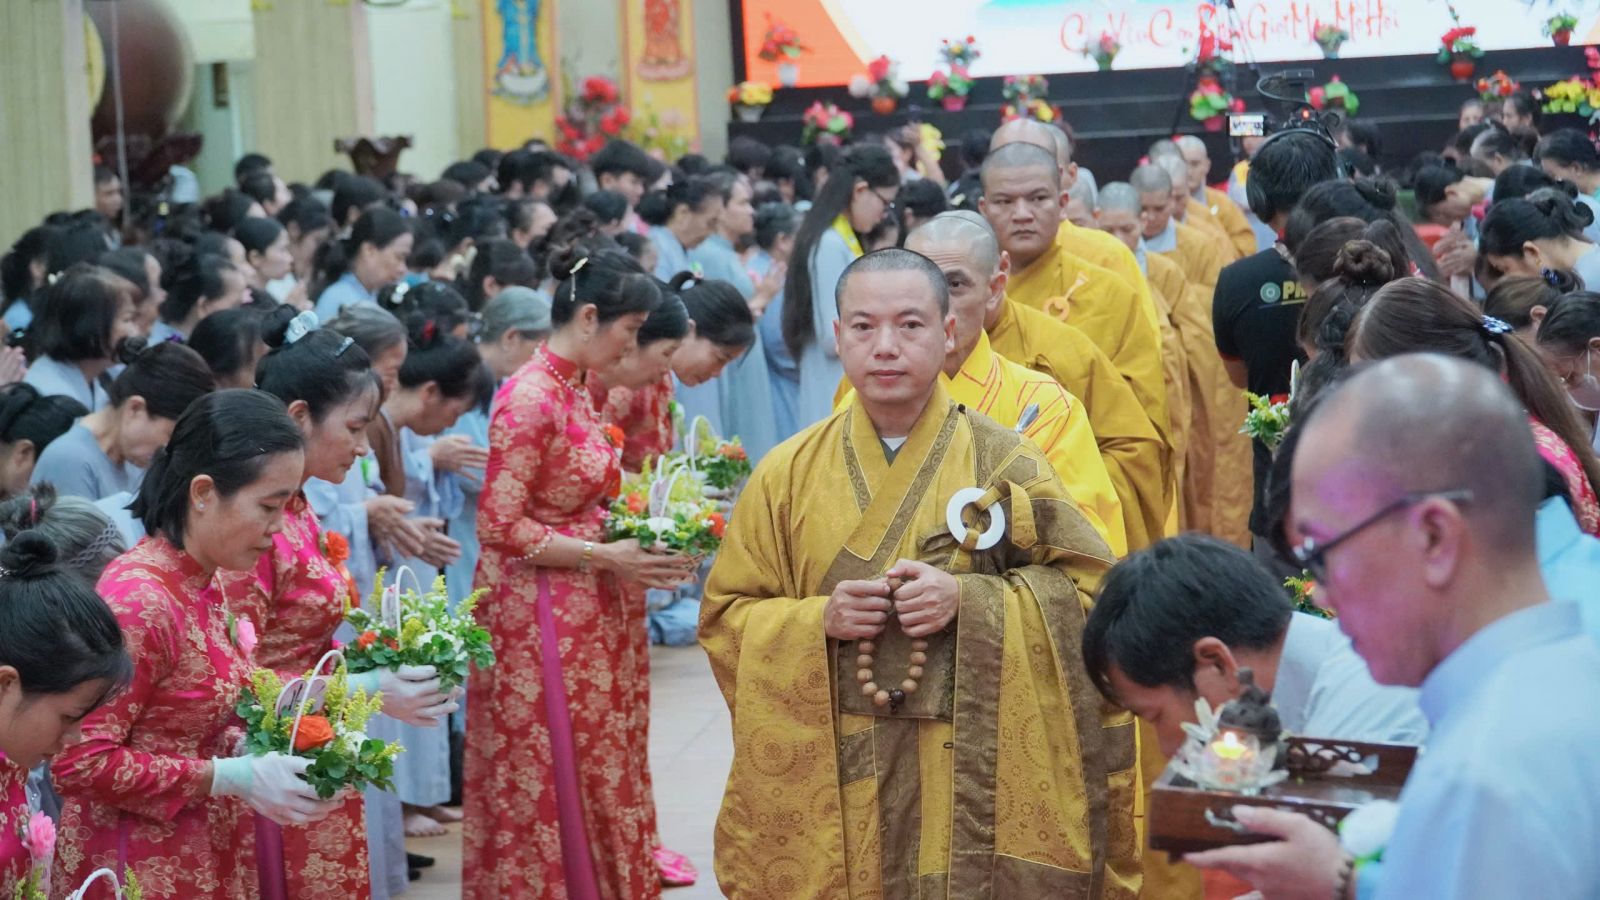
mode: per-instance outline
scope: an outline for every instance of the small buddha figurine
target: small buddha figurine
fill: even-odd
[[[1218,717],[1218,729],[1237,731],[1241,733],[1255,735],[1261,748],[1277,745],[1282,739],[1282,727],[1280,715],[1270,702],[1270,694],[1255,683],[1253,672],[1249,667],[1239,668],[1238,676],[1241,686],[1240,695],[1223,706]]]

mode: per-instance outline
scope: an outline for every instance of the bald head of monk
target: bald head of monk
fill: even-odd
[[[1098,192],[1095,215],[1097,227],[1115,236],[1132,250],[1137,250],[1143,231],[1142,205],[1139,192],[1126,182],[1115,182],[1106,185]]]
[[[1151,240],[1166,231],[1172,216],[1172,205],[1171,200],[1174,184],[1172,178],[1163,167],[1155,164],[1147,164],[1136,168],[1130,177],[1130,184],[1140,195],[1143,236]]]
[[[944,274],[950,298],[950,312],[955,320],[955,349],[947,358],[945,373],[953,377],[976,346],[980,335],[998,320],[1005,297],[1008,262],[988,222],[980,215],[965,210],[940,213],[912,232],[906,240],[906,248],[932,260]]]
[[[1291,529],[1317,582],[1318,599],[1339,613],[1337,620],[1380,683],[1416,686],[1467,637],[1491,621],[1542,598],[1544,588],[1538,572],[1534,517],[1543,493],[1542,467],[1525,413],[1508,388],[1488,368],[1441,355],[1415,354],[1390,358],[1357,374],[1323,400],[1305,424],[1293,460]]]
[[[1016,118],[1003,123],[992,135],[990,145],[990,153],[1008,144],[1023,143],[1035,145],[1052,153],[1060,170],[1063,188],[1070,188],[1077,180],[1077,166],[1072,160],[1073,152],[1071,139],[1061,128],[1029,118]]]
[[[1068,198],[1062,187],[1059,170],[1052,155],[1037,145],[1019,142],[1005,145],[991,152],[983,164],[980,175],[984,191],[980,209],[994,231],[1002,248],[1010,255],[1013,266],[1020,271],[1046,253],[1055,243]]]
[[[1185,222],[1189,202],[1191,198],[1188,186],[1188,167],[1181,156],[1168,155],[1152,159],[1152,163],[1166,172],[1171,182],[1169,197],[1171,217],[1180,222]]]
[[[1190,192],[1198,197],[1205,187],[1211,165],[1208,149],[1204,141],[1194,135],[1182,135],[1173,139],[1187,166],[1188,178],[1188,185]]]

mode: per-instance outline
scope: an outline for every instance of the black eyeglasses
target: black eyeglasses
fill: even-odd
[[[1408,492],[1400,496],[1342,533],[1322,543],[1308,537],[1299,546],[1292,549],[1292,554],[1296,561],[1318,581],[1324,581],[1326,577],[1326,555],[1335,548],[1388,516],[1427,500],[1436,498],[1458,502],[1466,502],[1472,500],[1472,491],[1466,489]]]
[[[884,203],[887,212],[894,212],[897,208],[897,203],[895,197],[886,198],[880,193],[874,190],[874,194]]]

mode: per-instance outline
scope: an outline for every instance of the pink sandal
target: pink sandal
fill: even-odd
[[[698,878],[698,870],[688,858],[682,854],[662,847],[657,847],[654,851],[654,857],[662,884],[667,887],[689,886],[695,884]]]

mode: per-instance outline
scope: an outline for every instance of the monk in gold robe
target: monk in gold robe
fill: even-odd
[[[1224,265],[1238,259],[1238,252],[1226,230],[1209,207],[1194,199],[1189,188],[1189,166],[1175,143],[1164,139],[1152,146],[1151,163],[1163,169],[1171,179],[1171,215],[1176,222],[1202,232],[1212,240]]]
[[[733,899],[1134,898],[1140,884],[1132,818],[1133,737],[1130,719],[1100,701],[1079,656],[1085,610],[1111,555],[1038,450],[1011,428],[954,403],[938,379],[956,340],[944,276],[935,265],[907,250],[884,250],[857,259],[839,279],[839,358],[858,393],[852,404],[777,447],[762,460],[739,500],[706,587],[698,633],[733,716],[734,758],[717,824],[715,866],[720,887]]]
[[[985,333],[996,357],[1006,361],[998,370],[1025,369],[1013,377],[1028,387],[1043,379],[1055,383],[1087,416],[1100,456],[1120,504],[1130,552],[1162,538],[1170,499],[1169,481],[1171,453],[1108,358],[1078,329],[1006,297],[1009,263],[987,221],[974,212],[952,211],[938,215],[908,236],[906,247],[932,259],[945,274],[960,340],[969,327]],[[1087,510],[1094,506],[1079,494],[1072,472],[1057,470],[1072,496]],[[960,387],[971,378],[952,374],[952,397],[963,403]],[[976,405],[977,410],[1005,424],[1009,419]],[[970,320],[964,313],[969,306],[979,314]],[[970,358],[962,368],[973,370]]]
[[[1161,430],[1167,419],[1158,328],[1141,308],[1137,293],[1126,281],[1102,268],[1090,264],[1064,249],[1056,238],[1065,202],[1055,158],[1036,145],[1015,142],[992,151],[981,172],[985,195],[979,206],[1012,261],[1011,297],[1079,328],[1111,359],[1134,392],[1149,419]]]
[[[1206,144],[1198,136],[1182,135],[1173,139],[1187,166],[1187,185],[1193,200],[1202,205],[1223,228],[1234,248],[1236,259],[1251,255],[1258,251],[1257,239],[1246,215],[1227,193],[1208,186],[1207,181],[1212,164]]]

